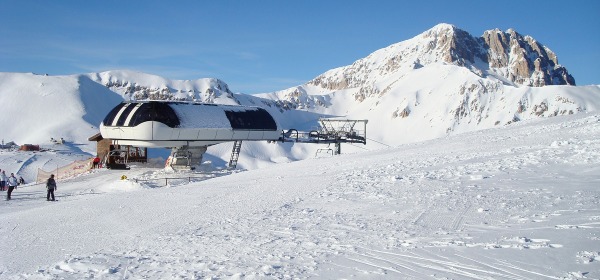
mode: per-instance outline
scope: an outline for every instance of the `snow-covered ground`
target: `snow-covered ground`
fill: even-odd
[[[386,149],[279,164],[267,168],[238,172],[216,169],[207,164],[197,173],[170,173],[147,166],[135,166],[129,171],[97,170],[74,179],[58,181],[57,202],[46,202],[44,185],[26,185],[14,191],[13,200],[0,202],[0,279],[174,279],[235,278],[405,279],[600,279],[600,114],[595,113],[520,122],[505,127],[474,132]],[[3,152],[2,157],[24,162],[18,152]],[[140,180],[182,176],[165,187],[163,180]]]

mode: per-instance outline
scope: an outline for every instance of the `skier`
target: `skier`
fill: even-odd
[[[18,183],[16,178],[13,173],[12,172],[10,178],[9,176],[6,182],[8,186],[7,199],[8,200],[10,200],[12,191],[17,187]]]
[[[54,178],[54,174],[51,174],[50,178],[47,181],[46,188],[47,186],[47,201],[50,201],[50,197],[52,197],[51,201],[55,201],[55,197],[54,192],[57,188],[56,183]]]
[[[7,177],[4,170],[0,174],[0,191],[5,191],[6,189],[6,183]]]
[[[100,159],[97,155],[93,160],[93,169],[95,169],[99,168]]]

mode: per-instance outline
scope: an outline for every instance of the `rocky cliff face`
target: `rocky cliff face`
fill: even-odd
[[[441,24],[420,35],[422,41],[427,41],[427,52],[439,53],[442,57],[434,62],[441,61],[471,68],[473,72],[481,76],[486,71],[504,78],[517,85],[537,87],[548,85],[575,85],[575,80],[563,66],[559,65],[557,57],[550,49],[538,42],[530,36],[524,36],[511,29],[504,32],[497,29],[485,31],[481,37],[474,37],[468,33],[451,25]],[[478,65],[477,62],[484,62]],[[486,65],[487,68],[480,67]]]
[[[490,69],[517,84],[522,85],[538,87],[548,85],[575,85],[575,80],[564,67],[558,64],[557,56],[548,48],[544,46],[529,36],[523,36],[510,28],[506,33],[494,28],[494,30],[485,31],[481,38],[483,42],[483,46],[487,51],[487,61]]]

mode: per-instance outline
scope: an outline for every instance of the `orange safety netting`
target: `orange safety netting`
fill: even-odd
[[[54,174],[56,180],[61,180],[74,177],[83,173],[88,172],[91,168],[93,159],[84,160],[76,161],[68,165],[49,171],[45,171],[38,168],[38,172],[36,180],[36,183],[44,183],[49,178],[51,174]]]

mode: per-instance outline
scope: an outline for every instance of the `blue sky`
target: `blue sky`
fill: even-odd
[[[413,37],[440,23],[450,23],[476,36],[481,36],[485,30],[497,28],[504,30],[511,28],[522,34],[531,36],[555,52],[559,61],[575,77],[577,85],[600,84],[600,1],[376,1],[319,1],[315,0],[295,1],[274,1],[270,0],[242,1],[225,0],[217,1],[73,1],[52,1],[0,0],[0,72],[29,72],[63,75],[126,69],[154,74],[173,79],[219,78],[228,84],[233,92],[254,93],[275,91],[302,84],[330,69],[350,64],[376,50]]]

